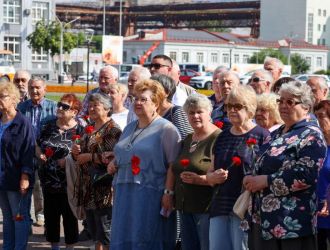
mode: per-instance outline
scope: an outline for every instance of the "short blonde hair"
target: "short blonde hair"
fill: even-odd
[[[126,85],[119,83],[115,84],[111,84],[110,86],[110,89],[114,89],[119,93],[126,95],[127,95],[128,91],[128,87]]]
[[[241,85],[236,85],[230,92],[226,100],[226,103],[235,102],[235,103],[239,103],[245,106],[250,119],[252,119],[255,115],[257,107],[257,97],[255,92],[251,86]]]
[[[276,94],[274,93],[264,93],[262,94],[257,96],[257,109],[260,108],[266,109],[269,111],[270,115],[270,116],[274,118],[276,124],[282,124],[283,122],[280,116],[278,108],[277,99],[280,97]]]
[[[13,99],[15,103],[15,105],[16,107],[20,100],[20,94],[18,88],[12,83],[8,82],[4,82],[0,84],[0,93],[7,92],[9,96],[11,96]]]
[[[139,92],[137,93],[141,93],[148,90],[152,92],[151,101],[159,108],[160,106],[164,101],[166,97],[165,91],[162,85],[158,82],[154,80],[148,79],[137,83],[134,87],[134,93]]]
[[[211,113],[213,108],[210,100],[205,95],[197,94],[193,94],[189,96],[188,97],[183,106],[183,108],[186,114],[188,115],[189,111],[192,110],[198,109],[198,108],[207,110],[210,114]]]

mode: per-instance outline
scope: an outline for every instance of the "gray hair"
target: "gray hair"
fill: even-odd
[[[119,74],[117,69],[114,67],[110,65],[106,65],[108,66],[104,66],[100,71],[100,72],[103,71],[109,71],[114,78],[117,79],[118,79]]]
[[[146,68],[141,66],[136,66],[138,67],[134,67],[130,72],[130,74],[134,72],[135,74],[139,75],[139,81],[146,80],[146,79],[150,79],[151,75],[150,71]]]
[[[266,56],[264,60],[264,65],[267,64],[271,64],[275,63],[277,67],[283,70],[284,69],[284,65],[282,61],[274,57],[272,57]]]
[[[189,110],[193,109],[197,109],[199,108],[204,109],[211,113],[213,109],[211,102],[205,95],[203,95],[196,93],[198,94],[193,94],[189,96],[188,97],[185,102],[183,106],[183,109],[188,116]]]
[[[240,79],[237,73],[231,70],[230,70],[220,73],[218,77],[219,81],[221,80],[219,79],[222,79],[227,76],[230,75],[234,76],[236,79],[238,84],[240,84]]]
[[[328,85],[325,78],[321,76],[310,76],[307,81],[308,84],[308,80],[312,79],[316,79],[318,84],[321,89],[328,89]]]
[[[264,79],[272,84],[274,80],[272,75],[271,72],[268,71],[263,69],[259,69],[257,70],[253,73],[252,77],[257,73],[259,72],[260,73],[264,76]]]
[[[312,110],[314,103],[315,100],[311,89],[309,85],[305,83],[302,83],[298,81],[292,81],[282,85],[279,91],[279,94],[282,95],[282,93],[287,93],[292,95],[298,98],[302,103],[302,105],[310,111]]]
[[[17,70],[14,76],[15,79],[17,76],[17,75],[22,74],[26,74],[28,78],[28,81],[31,77],[31,75],[29,71],[25,70],[24,70],[20,69],[22,70]]]
[[[37,76],[32,76],[29,81],[28,84],[29,86],[32,82],[41,81],[45,87],[46,83],[45,85],[45,79],[43,77]]]
[[[110,110],[112,109],[112,105],[110,97],[106,97],[106,96],[99,93],[93,93],[95,94],[91,94],[88,99],[88,103],[92,102],[96,102],[101,103],[104,107],[105,110]]]
[[[223,73],[224,72],[229,71],[228,67],[221,65],[223,66],[220,66],[216,67],[214,71],[213,70],[213,75],[215,75],[219,73]]]
[[[166,75],[162,74],[155,74],[149,78],[158,82],[162,85],[164,89],[166,94],[168,95],[167,98],[168,101],[171,102],[174,94],[175,94],[176,90],[176,84],[174,80],[170,77]]]

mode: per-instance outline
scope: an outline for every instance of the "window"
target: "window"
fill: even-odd
[[[318,9],[318,16],[321,16],[322,11],[320,10],[322,9]]]
[[[4,0],[3,3],[3,19],[4,23],[14,23],[19,24],[20,22],[20,15],[21,11],[20,0]]]
[[[123,51],[123,62],[125,62],[126,64],[127,60],[127,51]]]
[[[189,53],[187,52],[182,52],[182,62],[184,63],[188,63],[189,61]]]
[[[239,54],[234,54],[234,63],[239,63]]]
[[[322,61],[322,57],[317,57],[316,64],[317,67],[322,67],[323,63]]]
[[[40,62],[47,61],[48,55],[43,49],[42,47],[39,51],[36,50],[32,50],[32,61],[36,62]]]
[[[21,47],[20,49],[21,38],[20,37],[6,36],[4,38],[4,48],[5,50],[9,50],[13,52],[14,60],[19,62],[20,58]]]
[[[321,45],[321,39],[317,39],[317,44],[320,45]]]
[[[326,25],[323,25],[323,32],[326,32]]]
[[[311,13],[309,14],[308,15],[308,28],[307,39],[309,43],[313,43],[313,14]],[[320,13],[320,10],[319,11]]]
[[[41,20],[48,20],[49,16],[48,17],[49,9],[48,3],[42,2],[33,2],[32,5],[32,23],[34,24],[37,22]]]
[[[326,40],[324,39],[322,39],[322,45],[326,45]]]
[[[243,63],[248,63],[249,61],[249,55],[243,55]]]
[[[204,59],[204,54],[201,52],[197,52],[197,63],[203,63]]]
[[[224,53],[222,56],[222,59],[223,63],[229,63],[229,54],[228,53]]]
[[[318,31],[321,31],[321,24],[318,24]]]
[[[308,65],[311,66],[311,57],[306,57],[305,59]]]
[[[211,53],[211,63],[218,63],[218,53]]]
[[[323,15],[325,18],[327,14],[326,10],[323,10]]]
[[[170,54],[170,58],[176,61],[177,56],[177,52],[175,52],[171,51]]]

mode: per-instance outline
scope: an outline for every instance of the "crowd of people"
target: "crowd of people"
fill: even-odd
[[[118,83],[118,72],[113,66],[106,66],[100,70],[98,87],[87,93],[83,101],[73,94],[65,94],[56,102],[46,99],[46,81],[23,70],[17,71],[13,82],[0,83],[0,205],[3,215],[3,249],[26,249],[32,221],[31,200],[33,195],[35,210],[35,224],[45,227],[45,236],[52,250],[60,250],[60,226],[62,221],[66,249],[73,249],[79,239],[78,220],[83,220],[84,229],[95,243],[95,249],[128,250],[172,250],[176,249],[191,250],[281,250],[326,249],[330,239],[330,160],[328,156],[330,140],[330,104],[327,85],[322,77],[313,76],[305,84],[288,77],[280,78],[283,65],[277,58],[265,58],[264,69],[255,71],[247,85],[242,85],[236,73],[222,66],[216,68],[213,74],[213,96],[206,97],[179,81],[180,69],[177,63],[165,55],[156,55],[147,68],[137,67],[130,72],[127,85]]]

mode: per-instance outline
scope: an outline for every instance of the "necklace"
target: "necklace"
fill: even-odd
[[[139,131],[134,137],[134,133],[137,131],[138,125],[139,124],[137,120],[135,128],[132,134],[131,135],[129,142],[126,147],[126,151],[130,151],[132,149],[133,145],[134,142],[143,131],[148,128],[151,124],[156,118],[157,116],[153,118],[146,127],[142,128],[141,131]]]
[[[196,141],[192,140],[190,144],[190,147],[189,152],[191,153],[195,151],[200,141]]]

